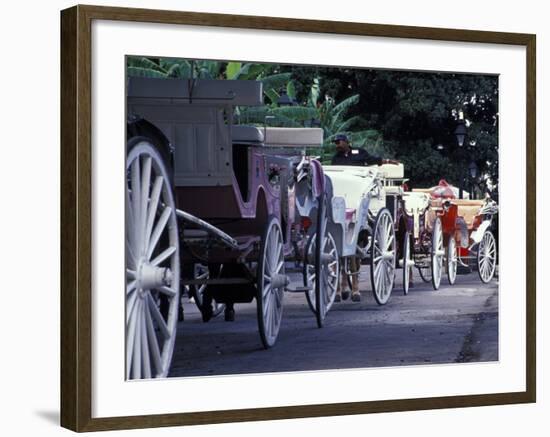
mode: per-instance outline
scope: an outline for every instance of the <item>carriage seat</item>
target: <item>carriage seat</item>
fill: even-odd
[[[421,213],[427,209],[430,205],[430,196],[424,193],[414,192],[404,192],[403,196],[406,213],[412,216],[415,210],[417,210]]]
[[[458,216],[462,216],[469,230],[473,228],[475,218],[479,213],[480,210],[485,203],[485,201],[481,200],[454,199],[453,198],[452,203],[458,206]]]
[[[244,144],[248,144],[259,145],[264,142],[264,137],[263,130],[254,126],[236,125],[232,126],[231,133],[233,143]]]

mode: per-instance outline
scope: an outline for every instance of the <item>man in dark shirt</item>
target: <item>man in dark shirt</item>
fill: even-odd
[[[398,160],[386,159],[369,154],[364,148],[352,148],[346,134],[337,134],[333,140],[336,145],[336,154],[333,156],[331,164],[336,165],[363,166],[372,165],[395,164],[399,164]],[[350,295],[350,291],[347,289],[348,283],[346,275],[351,273],[351,297],[353,302],[359,302],[361,298],[359,287],[359,279],[360,261],[357,257],[353,256],[349,258],[349,272],[347,273],[342,268],[342,274],[337,289],[335,300],[338,302],[342,300],[346,300]]]
[[[398,161],[390,159],[384,159],[380,157],[369,154],[364,148],[355,148],[351,147],[347,135],[343,134],[337,134],[333,140],[336,145],[336,154],[333,156],[331,164],[334,165],[341,165],[362,166],[371,165],[394,164],[399,164]]]

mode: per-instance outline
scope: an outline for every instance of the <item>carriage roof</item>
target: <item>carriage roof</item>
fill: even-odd
[[[156,78],[129,77],[127,85],[127,96],[129,100],[145,99],[150,100],[168,100],[181,103],[202,103],[211,105],[256,106],[264,105],[262,82],[253,80],[218,80],[196,79]]]

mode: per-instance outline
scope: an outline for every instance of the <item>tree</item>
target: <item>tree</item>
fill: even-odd
[[[456,185],[460,185],[468,163],[464,158],[465,151],[458,148],[454,134],[458,119],[458,115],[461,110],[468,125],[468,145],[476,145],[467,151],[468,159],[476,163],[481,176],[478,185],[483,189],[487,185],[483,177],[487,175],[494,186],[498,185],[498,78],[492,75],[418,72],[337,68],[330,68],[323,72],[323,90],[337,99],[344,99],[357,92],[361,97],[357,105],[352,108],[350,115],[360,114],[368,127],[380,132],[383,138],[384,150],[404,162],[407,175],[414,185],[433,185],[443,176]],[[443,170],[438,176],[434,169]]]

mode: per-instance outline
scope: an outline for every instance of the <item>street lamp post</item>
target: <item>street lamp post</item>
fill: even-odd
[[[467,128],[463,116],[462,112],[460,112],[459,117],[458,123],[455,129],[454,133],[456,137],[457,143],[461,151],[460,155],[462,159],[460,161],[464,164],[460,167],[462,168],[461,182],[459,188],[459,198],[463,200],[464,185],[466,181],[466,174],[465,163],[466,159],[464,149],[464,145],[467,144],[466,137],[467,139]]]
[[[471,183],[470,186],[470,198],[474,198],[475,196],[475,182],[478,172],[478,168],[475,162],[471,161],[468,168]]]

